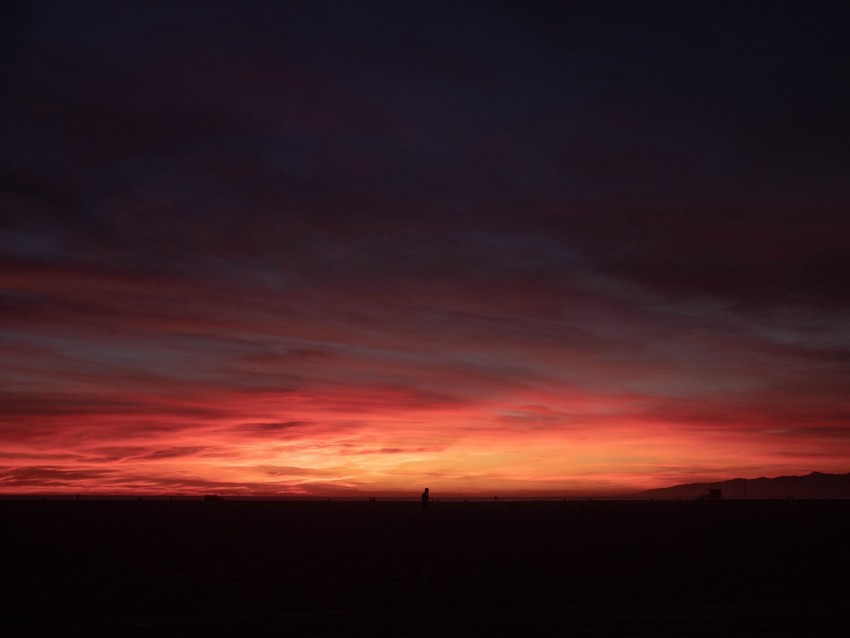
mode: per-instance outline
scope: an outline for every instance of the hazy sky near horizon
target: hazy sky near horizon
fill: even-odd
[[[850,10],[838,2],[85,2],[4,2],[0,79],[0,492],[207,492],[263,494],[417,493],[425,484],[438,493],[613,493],[706,479],[850,471],[850,40],[845,36]]]

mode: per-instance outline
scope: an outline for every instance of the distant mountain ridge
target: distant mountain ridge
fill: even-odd
[[[739,499],[744,498],[762,499],[773,498],[850,498],[850,474],[828,474],[816,472],[803,476],[782,476],[774,478],[765,478],[747,479],[737,478],[729,480],[714,482],[683,484],[665,488],[660,488],[643,491],[635,495],[640,498],[696,498],[707,495],[709,489],[721,489],[723,498]]]

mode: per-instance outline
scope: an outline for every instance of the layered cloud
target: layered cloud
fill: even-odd
[[[574,9],[545,5],[386,6],[356,9],[344,4],[303,5],[173,4],[22,5],[9,40],[0,128],[0,361],[0,492],[223,492],[245,494],[415,493],[425,483],[438,493],[614,493],[694,479],[845,470],[850,446],[850,311],[844,285],[850,262],[846,155],[836,150],[849,131],[838,114],[850,108],[835,50],[846,50],[837,7],[816,6],[803,29],[792,15],[759,16],[761,49],[742,26],[756,19],[724,7],[683,11]],[[691,34],[682,41],[665,24]]]

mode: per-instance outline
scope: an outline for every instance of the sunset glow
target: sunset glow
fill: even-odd
[[[753,53],[736,51],[748,85],[725,73],[728,50],[694,51],[653,22],[631,24],[640,55],[606,46],[610,18],[588,12],[577,35],[565,35],[574,18],[546,15],[546,28],[507,5],[411,6],[359,13],[347,5],[258,3],[253,12],[218,3],[199,19],[188,3],[169,11],[134,3],[48,4],[29,11],[14,45],[21,53],[4,73],[2,222],[0,244],[0,494],[413,495],[429,485],[434,495],[617,495],[684,482],[850,470],[850,256],[846,149],[835,113],[847,114],[847,94],[799,83],[809,74],[787,61],[829,65],[838,57],[820,41],[844,42],[840,31],[768,43],[782,77]],[[725,28],[740,21],[720,12],[711,19]],[[747,34],[730,31],[729,42],[749,42]]]

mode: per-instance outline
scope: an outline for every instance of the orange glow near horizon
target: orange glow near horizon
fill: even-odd
[[[126,397],[124,404],[156,406],[140,413],[125,413],[120,401],[74,415],[61,413],[72,397],[54,397],[56,413],[44,406],[16,422],[30,434],[23,440],[6,442],[2,454],[7,463],[13,459],[19,469],[5,478],[1,493],[186,494],[216,493],[255,496],[414,495],[427,484],[435,495],[537,495],[592,496],[617,495],[679,483],[761,475],[766,467],[778,474],[807,473],[816,458],[824,472],[845,470],[832,442],[809,437],[801,450],[793,432],[740,422],[722,428],[683,424],[641,414],[649,400],[641,397],[571,393],[564,397],[527,393],[466,405],[420,404],[417,398],[396,389],[364,388],[321,392],[218,393],[214,396]]]

